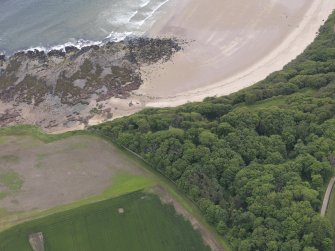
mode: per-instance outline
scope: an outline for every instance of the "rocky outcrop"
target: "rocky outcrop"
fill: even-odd
[[[109,42],[102,46],[93,45],[79,49],[70,45],[63,50],[54,50],[47,52],[36,50],[17,53],[8,58],[0,54],[0,102],[18,108],[23,106],[30,107],[29,111],[36,116],[35,124],[40,125],[43,119],[42,127],[46,127],[51,120],[47,115],[51,113],[66,110],[63,118],[76,117],[77,121],[85,121],[87,110],[85,106],[96,105],[112,98],[125,99],[129,97],[132,92],[140,87],[143,81],[140,71],[141,66],[169,60],[175,52],[181,50],[179,43],[172,39],[134,38],[119,42]],[[49,111],[44,117],[34,114],[46,107]],[[2,126],[9,120],[13,125],[13,119],[2,120]],[[69,121],[60,121],[56,119],[57,123],[63,123]],[[15,119],[19,109],[15,109]],[[74,111],[80,115],[75,116]],[[112,113],[107,113],[109,118]],[[111,109],[110,106],[103,109]]]

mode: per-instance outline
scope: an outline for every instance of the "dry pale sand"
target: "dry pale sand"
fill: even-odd
[[[314,39],[319,28],[324,22],[335,7],[335,0],[213,0],[209,1],[201,0],[172,0],[161,18],[150,30],[149,35],[156,36],[173,36],[191,41],[184,51],[177,53],[171,62],[148,67],[142,69],[145,83],[136,93],[146,106],[157,107],[176,106],[191,101],[201,101],[204,97],[227,95],[249,86],[263,79],[269,74],[280,69],[302,52]]]
[[[335,0],[213,0],[209,1],[201,0],[170,0],[162,10],[160,16],[148,33],[149,36],[174,37],[190,41],[183,51],[177,52],[170,62],[142,67],[142,76],[145,83],[127,99],[122,100],[115,98],[106,101],[105,107],[112,107],[113,119],[130,115],[146,107],[171,107],[194,101],[200,101],[207,97],[227,95],[252,85],[261,80],[271,73],[280,69],[297,56],[314,40],[320,27],[335,8]],[[53,128],[51,132],[58,133],[78,129],[77,125],[70,128]],[[89,125],[94,125],[104,122],[104,118],[95,117],[89,121]]]

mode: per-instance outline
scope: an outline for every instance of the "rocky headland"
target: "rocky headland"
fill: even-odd
[[[129,98],[133,91],[137,90],[143,82],[141,74],[141,67],[170,60],[173,54],[183,49],[176,39],[130,38],[120,42],[109,42],[101,46],[90,46],[79,49],[75,47],[67,47],[63,50],[54,50],[47,52],[36,50],[18,52],[8,58],[0,54],[0,126],[4,126],[20,124],[31,124],[36,125],[50,132],[54,131],[87,126],[91,120],[105,121],[113,118],[114,113],[119,109],[117,104],[126,102],[129,107],[136,105]]]

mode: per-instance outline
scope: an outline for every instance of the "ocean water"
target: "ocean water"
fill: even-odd
[[[25,50],[31,48],[42,48],[47,50],[54,49],[59,49],[67,45],[74,45],[79,47],[91,44],[98,44],[102,41],[116,41],[124,39],[126,36],[137,35],[142,35],[153,23],[158,12],[162,11],[164,6],[169,0],[0,0],[0,53],[10,54],[20,50]]]

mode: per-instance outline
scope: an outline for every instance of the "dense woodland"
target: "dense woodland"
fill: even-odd
[[[209,98],[199,103],[192,103],[172,109],[148,109],[129,117],[120,119],[90,129],[111,138],[116,142],[138,153],[154,167],[176,182],[177,186],[197,204],[207,219],[227,241],[233,250],[268,250],[295,251],[332,250],[334,233],[331,222],[320,216],[319,212],[326,187],[335,167],[335,35],[334,31],[335,13],[321,29],[318,38],[305,52],[281,71],[272,74],[264,80],[250,88],[228,96],[217,98]]]

